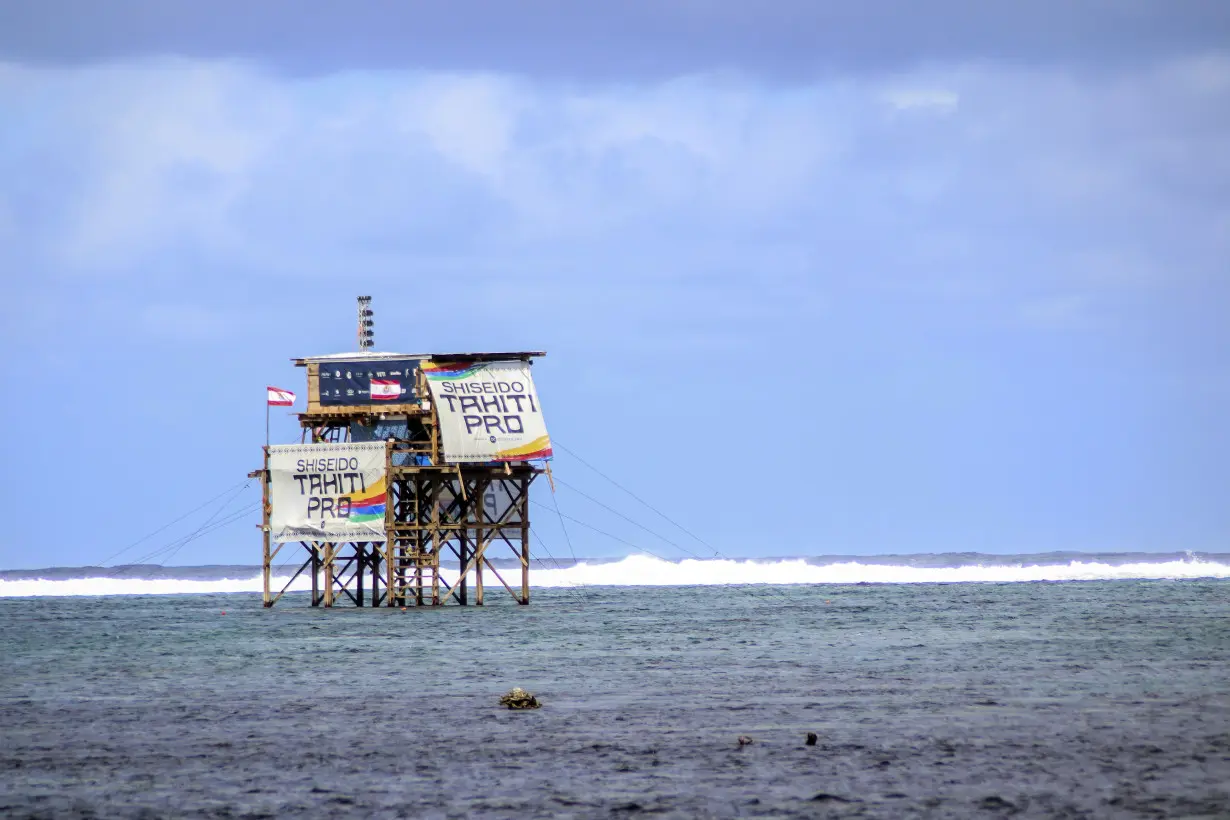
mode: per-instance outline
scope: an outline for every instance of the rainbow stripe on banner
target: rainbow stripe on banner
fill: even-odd
[[[494,460],[499,462],[510,461],[521,461],[535,459],[544,459],[553,457],[553,450],[548,436],[544,435],[525,445],[515,448],[499,451]]]
[[[446,461],[458,463],[518,462],[553,458],[553,452],[536,394],[528,360],[486,360],[423,361],[421,367],[429,386],[434,411],[437,415]]]
[[[362,523],[385,519],[387,488],[387,478],[382,476],[379,481],[362,493],[352,498],[349,518],[352,523]]]
[[[270,539],[279,543],[302,541],[385,541],[385,517],[388,509],[387,444],[383,441],[353,442],[274,445],[269,446],[269,471]]]
[[[444,380],[463,379],[474,375],[482,368],[481,364],[466,362],[422,362],[421,369],[429,379],[439,381]]]

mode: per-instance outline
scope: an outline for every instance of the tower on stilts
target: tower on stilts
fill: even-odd
[[[405,354],[372,352],[372,313],[369,297],[359,297],[358,352],[294,359],[307,375],[306,410],[298,414],[301,436],[298,444],[265,446],[263,468],[251,474],[262,482],[263,606],[272,607],[304,572],[311,578],[311,606],[434,606],[448,603],[484,605],[487,586],[500,585],[520,604],[530,603],[530,487],[553,454],[530,369],[543,352]],[[292,570],[290,580],[275,585],[276,565]]]

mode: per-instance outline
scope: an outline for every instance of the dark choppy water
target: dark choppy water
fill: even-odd
[[[838,586],[778,588],[615,588],[542,591],[529,609],[500,602],[483,609],[320,611],[295,596],[266,612],[250,594],[92,598],[0,599],[0,814],[15,817],[235,816],[542,817],[914,816],[1230,817],[1230,581],[1115,581],[1059,584]],[[495,703],[514,684],[529,688],[546,703],[537,712],[511,713]],[[820,734],[815,747],[802,744],[808,730]]]

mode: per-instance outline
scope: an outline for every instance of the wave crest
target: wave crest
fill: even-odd
[[[718,559],[669,561],[637,554],[615,561],[581,561],[570,567],[532,569],[531,582],[535,588],[569,588],[595,586],[840,585],[864,583],[881,584],[1054,582],[1069,581],[1230,579],[1230,564],[1197,558],[1181,560],[1141,561],[1115,564],[1093,559],[1060,563],[970,564],[936,567],[845,560],[821,563],[804,559]],[[263,584],[258,573],[248,577],[211,579],[163,577],[152,578],[94,577],[0,579],[0,597],[260,593]],[[310,579],[301,575],[291,588],[293,592],[310,590]],[[273,588],[280,591],[289,577],[274,578]],[[457,577],[455,571],[443,571],[445,585]]]
[[[775,585],[961,583],[1010,583],[1015,582],[1230,578],[1230,565],[1197,559],[1116,564],[1075,560],[1063,564],[965,565],[946,567],[927,567],[847,561],[817,564],[799,558],[770,561],[717,559],[671,562],[647,556],[632,556],[613,564],[578,563],[575,567],[537,571],[532,577],[535,586],[667,586],[752,584]]]

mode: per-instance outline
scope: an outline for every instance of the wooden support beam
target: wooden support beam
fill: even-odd
[[[466,565],[458,579],[453,585],[447,587],[442,595],[445,600],[451,595],[455,597],[455,589],[461,581],[469,572],[473,567],[476,560],[477,556],[472,556]],[[438,605],[438,601],[433,601],[433,605]]]
[[[401,494],[405,490],[404,482],[399,483],[394,481],[392,470],[392,444],[386,444],[386,474],[385,551],[387,577],[386,582],[386,603],[390,607],[395,605],[393,593],[395,581],[395,570],[392,558],[395,550],[393,527],[397,520],[398,508],[401,503]]]
[[[463,529],[458,532],[458,546],[455,550],[458,559],[459,581],[458,588],[459,592],[458,601],[461,605],[468,605],[468,584],[464,572],[468,556],[472,549],[469,542],[468,530]]]
[[[495,576],[514,599],[521,603],[521,596],[509,585],[490,561],[484,556],[483,561]]]
[[[439,566],[439,561],[441,550],[440,511],[440,497],[441,482],[438,478],[430,482],[431,512],[431,531],[430,536],[431,552],[434,558],[431,568],[432,588],[432,606],[441,605]],[[433,415],[435,410],[433,405]]]
[[[331,608],[333,605],[333,586],[334,582],[333,571],[333,544],[325,541],[322,560],[324,580],[323,601],[324,608]]]
[[[311,605],[314,607],[319,606],[320,602],[319,595],[319,584],[318,577],[320,565],[319,549],[316,542],[311,542],[311,546],[308,548],[311,554],[312,579],[311,598]]]
[[[519,557],[521,561],[521,597],[519,601],[520,605],[528,605],[530,598],[529,565],[530,551],[529,539],[530,535],[529,500],[529,489],[532,478],[522,478],[519,502],[521,509],[521,553]]]
[[[370,564],[371,574],[371,586],[372,590],[371,605],[373,608],[381,605],[383,600],[378,588],[381,580],[381,570],[387,548],[387,541],[385,541],[383,550],[379,542],[372,543],[372,560]]]
[[[478,560],[475,567],[476,606],[484,606],[483,552],[485,552],[486,542],[485,530],[482,525],[485,519],[485,498],[488,485],[480,479],[475,479],[475,503],[476,543],[475,547]]]
[[[312,559],[309,557],[292,576],[284,586],[282,590],[277,593],[272,599],[269,605],[270,607],[279,600],[289,589],[291,585],[303,571],[306,568],[312,563]]]
[[[262,496],[261,504],[262,516],[262,601],[265,608],[272,607],[273,601],[271,594],[271,569],[272,563],[270,521],[271,510],[270,499],[269,446],[263,448],[263,465],[260,476]]]

